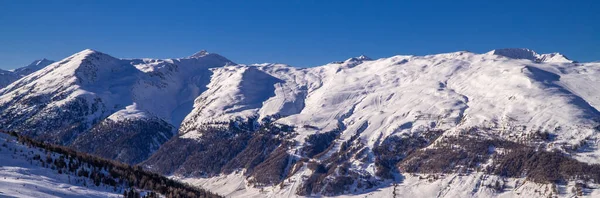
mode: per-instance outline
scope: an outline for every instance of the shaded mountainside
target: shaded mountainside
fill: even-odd
[[[16,131],[26,136],[142,167],[228,196],[241,197],[339,196],[387,196],[420,192],[437,197],[551,196],[599,195],[595,189],[600,178],[595,171],[599,163],[600,89],[600,63],[577,63],[558,53],[540,54],[528,49],[500,49],[483,54],[460,52],[421,56],[397,56],[375,59],[362,56],[311,68],[297,68],[282,64],[238,65],[219,55],[202,51],[189,57],[176,59],[121,59],[91,50],[85,50],[20,79],[0,91],[0,122],[3,129]]]
[[[146,159],[164,143],[173,136],[174,128],[166,122],[159,119],[147,119],[116,121],[105,119],[87,132],[79,136],[70,146],[79,151],[97,155],[105,158],[112,159],[131,164],[136,164]]]
[[[210,176],[216,176],[220,174],[228,174],[241,169],[246,169],[245,174],[254,178],[251,183],[255,185],[272,185],[281,182],[287,175],[287,170],[294,160],[287,152],[292,147],[290,140],[294,135],[291,126],[266,124],[256,130],[251,121],[249,125],[224,128],[205,127],[202,140],[197,141],[176,136],[163,145],[156,154],[143,163],[148,169],[165,174],[173,174],[205,177]],[[273,174],[265,174],[274,172]]]
[[[2,88],[10,84],[20,78],[16,75],[14,73],[10,71],[2,70],[0,68],[0,88]]]

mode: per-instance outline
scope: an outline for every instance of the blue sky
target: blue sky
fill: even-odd
[[[220,54],[238,63],[280,62],[303,67],[319,65],[363,54],[375,58],[404,54],[421,55],[466,50],[481,53],[497,48],[524,47],[544,53],[557,51],[582,62],[600,60],[600,1],[592,0],[565,1],[561,0],[543,1],[539,0],[469,1],[454,0],[448,1],[334,1],[287,0],[281,1],[228,1],[224,0],[168,1],[53,1],[0,0],[0,68],[9,69],[25,65],[37,58],[60,59],[87,48],[98,50],[119,58],[140,58],[144,57],[161,58],[184,57],[203,49]]]

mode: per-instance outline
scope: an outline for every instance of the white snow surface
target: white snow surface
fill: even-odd
[[[1,70],[0,68],[0,88],[2,88],[8,85],[22,77],[32,73],[43,68],[44,67],[54,62],[54,61],[49,60],[45,59],[39,59],[41,60],[36,60],[34,61],[30,64],[26,66],[22,67],[12,70]]]
[[[96,119],[103,119],[107,117],[122,119],[138,119],[152,117],[157,117],[175,126],[179,126],[179,124],[191,109],[193,100],[206,89],[211,73],[209,68],[225,66],[233,63],[220,55],[208,53],[187,58],[177,59],[118,59],[97,51],[87,49],[54,63],[11,84],[0,91],[0,103],[8,103],[17,97],[30,98],[44,98],[52,101],[45,108],[60,107],[77,98],[84,98],[91,106],[93,102],[99,100],[103,108],[86,118],[90,123]],[[25,114],[34,109],[26,107],[11,107],[13,111],[21,112]]]
[[[447,175],[437,175],[438,179],[433,179],[433,175],[408,175],[394,187],[394,184],[389,184],[364,192],[358,191],[358,192],[341,195],[335,197],[354,198],[370,198],[393,197],[394,191],[397,197],[436,197],[441,198],[474,197],[528,198],[535,197],[577,197],[576,193],[571,190],[575,187],[575,182],[556,185],[558,194],[552,192],[552,184],[542,184],[529,181],[524,178],[513,178],[503,179],[493,175],[489,175],[481,173],[475,173],[468,175],[449,174]],[[174,178],[193,185],[199,185],[211,190],[213,192],[228,197],[261,198],[267,197],[271,198],[284,197],[303,197],[295,194],[295,188],[298,187],[300,177],[293,177],[286,180],[285,185],[279,186],[272,186],[261,188],[255,188],[248,184],[241,173],[232,173],[234,174],[210,178]],[[584,195],[578,197],[596,197],[600,196],[600,191],[596,190],[588,190]],[[488,186],[494,185],[497,181],[504,185],[505,189],[499,193]],[[595,184],[586,184],[593,188],[600,187]]]
[[[523,48],[508,48],[504,49],[499,49],[489,52],[489,54],[504,56],[509,58],[518,59],[526,59],[538,62],[555,63],[574,63],[575,61],[570,60],[565,56],[559,53],[539,54],[532,50]]]
[[[44,58],[42,59],[36,60],[26,66],[12,70],[11,71],[17,75],[20,76],[25,76],[41,69],[55,62],[56,61],[49,60]]]
[[[24,145],[17,143],[15,138],[0,132],[0,144],[6,144],[8,147],[0,147],[0,197],[27,197],[36,198],[45,197],[49,198],[54,197],[112,197],[122,197],[121,192],[113,192],[113,187],[109,187],[102,185],[96,187],[90,179],[86,182],[92,185],[83,186],[81,182],[76,182],[77,177],[64,174],[59,174],[54,170],[30,163],[28,160],[34,153],[39,154],[45,158],[46,154],[35,148],[30,148]],[[17,149],[17,152],[9,151],[9,148],[13,149]],[[30,157],[21,156],[26,154]],[[40,163],[36,161],[32,163]]]
[[[332,130],[341,125],[347,127],[342,136],[348,138],[360,129],[361,138],[369,146],[392,134],[413,133],[428,129],[439,129],[451,131],[458,131],[476,127],[491,127],[499,130],[497,135],[507,138],[517,138],[522,135],[539,131],[547,131],[557,135],[557,145],[577,142],[587,137],[595,136],[600,100],[595,94],[600,82],[595,74],[600,70],[600,64],[552,63],[501,57],[492,53],[478,54],[467,52],[450,53],[424,56],[397,56],[375,60],[351,58],[346,61],[310,68],[297,68],[280,64],[242,65],[212,69],[213,73],[208,89],[196,99],[193,110],[186,118],[180,132],[186,137],[201,137],[195,129],[199,126],[217,121],[243,120],[253,117],[263,118],[275,115],[283,116],[277,122],[297,126],[311,125],[315,127],[297,129],[301,134],[297,140],[303,142],[303,134]]]

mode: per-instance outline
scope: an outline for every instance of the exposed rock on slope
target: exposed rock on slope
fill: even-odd
[[[275,193],[293,192],[302,195],[335,195],[359,192],[387,186],[410,173],[419,174],[497,174],[510,178],[515,174],[500,174],[494,166],[511,169],[501,162],[508,159],[501,150],[517,153],[523,151],[509,145],[517,145],[525,149],[540,148],[557,151],[547,156],[569,155],[568,159],[598,163],[593,154],[583,153],[569,148],[594,148],[598,125],[598,101],[592,91],[600,81],[592,75],[600,70],[600,65],[544,61],[547,55],[539,55],[529,50],[515,49],[511,50],[496,50],[486,54],[461,52],[424,56],[398,56],[376,60],[354,59],[312,68],[299,69],[284,65],[268,64],[249,66],[280,80],[274,84],[256,80],[252,76],[234,75],[247,71],[247,67],[216,68],[207,91],[196,100],[191,114],[186,117],[172,146],[162,148],[144,164],[163,173],[179,175],[184,178],[205,177],[207,181],[219,174],[231,175],[225,167],[249,148],[248,140],[254,137],[253,132],[242,132],[251,136],[240,140],[237,125],[260,125],[271,122],[293,126],[295,132],[286,136],[294,144],[279,145],[278,149],[285,149],[289,155],[288,166],[272,166],[271,170],[283,170],[270,176],[287,178],[272,188]],[[190,160],[197,163],[205,160],[189,156],[178,162],[158,163],[169,154],[181,150],[190,153],[202,152],[204,156],[231,156],[222,158],[218,167],[194,169],[204,165],[190,166]],[[240,89],[240,82],[254,82],[254,86],[275,87],[273,91],[261,91],[262,94],[275,93],[259,102],[246,100],[244,89]],[[567,175],[559,170],[560,178],[572,182],[576,178],[596,178],[571,171]],[[254,171],[248,167],[238,166],[249,182],[254,181]],[[224,142],[237,146],[221,151],[206,149]],[[215,131],[206,128],[220,128],[218,134],[231,134],[217,141],[212,138]],[[552,179],[535,180],[539,175],[520,172],[537,182],[557,182]],[[255,164],[269,164],[265,158],[259,158]],[[199,147],[179,147],[174,145],[195,145]],[[252,188],[246,187],[244,192],[252,194]],[[226,111],[232,108],[240,108],[244,111]],[[194,172],[212,170],[198,175]],[[484,142],[470,147],[472,142]],[[454,141],[469,138],[473,141]],[[571,167],[585,167],[580,163]],[[525,56],[520,52],[527,52],[530,56]],[[547,155],[541,151],[535,155]],[[495,146],[498,150],[488,151]]]

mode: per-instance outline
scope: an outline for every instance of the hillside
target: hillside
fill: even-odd
[[[499,49],[479,54],[464,51],[423,56],[400,55],[376,60],[362,56],[309,68],[298,68],[283,64],[267,64],[248,65],[236,64],[220,55],[203,51],[188,57],[173,59],[121,59],[93,50],[85,50],[48,66],[13,83],[0,91],[0,122],[3,128],[26,136],[142,167],[229,196],[245,197],[250,196],[384,196],[425,192],[440,197],[470,196],[497,197],[595,196],[600,175],[598,136],[600,98],[598,94],[600,63],[578,63],[559,53],[540,54],[528,49]]]
[[[500,175],[503,184],[523,176],[534,183],[568,183],[582,177],[586,181],[598,181],[598,175],[592,171],[590,175],[581,169],[587,166],[584,162],[598,164],[597,152],[598,100],[593,91],[600,81],[594,76],[600,69],[598,64],[581,64],[565,61],[542,61],[517,54],[528,54],[534,57],[547,57],[525,49],[512,49],[480,54],[461,52],[424,56],[400,56],[371,60],[359,57],[318,67],[301,69],[279,64],[236,66],[213,69],[213,76],[207,90],[196,99],[194,109],[181,125],[178,136],[168,142],[144,164],[154,170],[178,175],[186,181],[199,184],[227,195],[250,195],[263,188],[276,195],[295,193],[299,195],[339,195],[351,193],[362,193],[399,183],[411,174],[439,175],[452,174],[467,174],[473,185],[488,182],[487,175]],[[547,156],[558,160],[545,164],[526,157],[520,166],[509,153],[523,157],[522,151],[535,158]],[[500,196],[506,191],[467,186],[478,196]],[[545,170],[549,167],[561,167],[563,163],[572,164],[578,171],[561,169],[541,175],[533,174],[531,169]],[[210,183],[218,181],[236,181],[242,178],[246,180],[228,189]],[[571,193],[546,190],[538,196],[561,193],[565,195]],[[185,152],[187,157],[168,158],[169,154]],[[218,160],[219,162],[206,165],[198,162]],[[281,126],[293,128],[292,132],[281,130]],[[260,76],[267,74],[275,78],[271,80]],[[227,145],[227,150],[218,149]],[[267,137],[263,134],[276,134]]]
[[[15,82],[0,91],[0,120],[5,123],[4,128],[8,130],[21,131],[26,135],[61,145],[71,145],[79,150],[133,164],[140,162],[147,157],[171,137],[186,113],[185,108],[191,108],[191,102],[204,88],[206,79],[210,74],[208,68],[227,65],[230,61],[216,54],[206,54],[180,59],[157,60],[149,59],[118,59],[103,53],[90,50],[85,50],[62,60],[50,65]],[[111,130],[127,129],[112,137]],[[116,152],[115,148],[122,148]]]
[[[64,147],[41,143],[14,133],[0,133],[0,155],[3,159],[0,163],[0,196],[17,197],[121,197],[129,192],[135,192],[135,196],[156,197],[160,195],[170,197],[180,197],[193,195],[195,197],[218,197],[218,196],[199,189],[183,185],[158,175],[140,170],[133,167],[116,162],[106,160],[83,153],[79,153]]]

